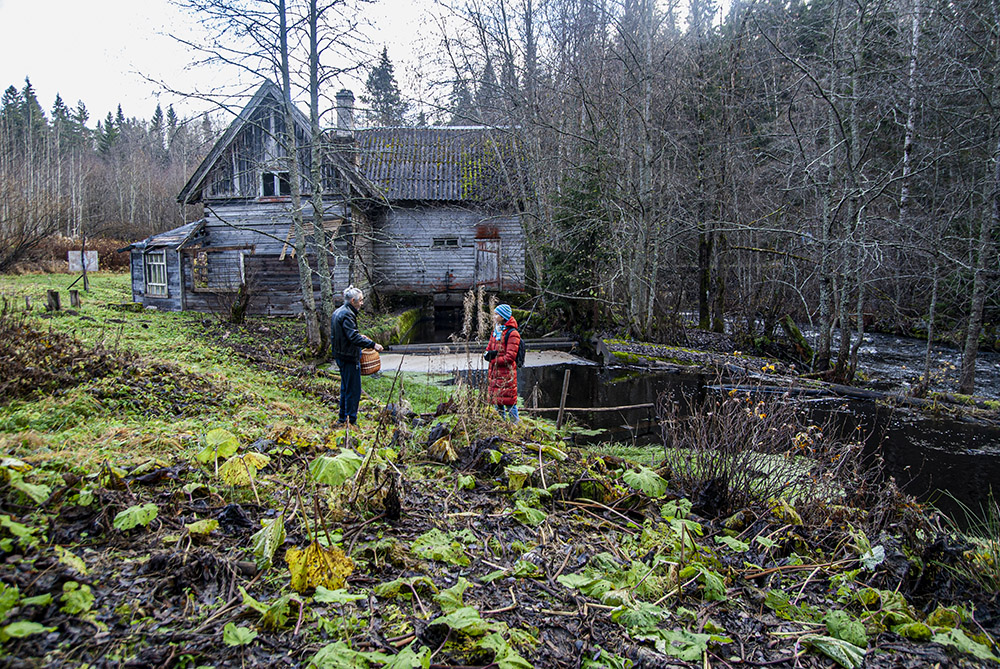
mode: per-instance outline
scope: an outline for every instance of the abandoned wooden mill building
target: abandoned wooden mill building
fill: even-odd
[[[432,297],[436,306],[456,305],[471,287],[482,285],[493,290],[523,291],[525,243],[520,216],[527,189],[511,134],[481,126],[354,128],[354,94],[343,89],[337,96],[337,127],[324,133],[322,176],[323,223],[329,242],[327,250],[335,292],[353,284],[381,296],[403,295]],[[130,245],[133,301],[164,310],[215,311],[224,308],[241,285],[250,293],[249,313],[292,316],[302,311],[287,162],[280,140],[285,130],[280,87],[269,81],[264,83],[211,149],[177,197],[182,204],[204,204],[204,218]],[[312,229],[309,134],[308,118],[295,109],[295,134],[301,171],[302,217],[307,231]],[[309,237],[310,266],[315,268],[314,248]],[[314,274],[314,289],[319,300],[319,278]]]

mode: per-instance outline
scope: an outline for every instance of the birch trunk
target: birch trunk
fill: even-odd
[[[315,352],[319,352],[320,338],[312,281],[312,271],[308,261],[306,238],[302,214],[300,173],[290,81],[286,4],[284,0],[278,0],[280,64],[285,125],[283,136],[286,163],[288,167],[291,196],[291,212],[295,236],[294,248],[296,252],[302,296],[303,310],[306,326],[307,345]]]
[[[310,176],[312,184],[313,228],[313,240],[321,291],[321,304],[318,316],[319,338],[319,353],[326,353],[330,343],[331,320],[335,307],[326,233],[324,227],[324,217],[322,169],[322,152],[323,138],[320,126],[319,85],[318,15],[317,0],[310,0],[309,9],[310,52],[309,57],[310,79],[310,135],[311,157]]]

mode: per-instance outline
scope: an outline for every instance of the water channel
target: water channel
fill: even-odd
[[[955,516],[961,515],[954,499],[977,511],[987,502],[992,489],[1000,494],[1000,426],[906,409],[889,407],[871,401],[851,400],[831,396],[793,399],[808,409],[817,423],[832,415],[845,434],[855,432],[865,435],[867,453],[882,455],[886,475],[893,476],[903,489]],[[522,404],[551,408],[559,405],[565,370],[570,372],[566,407],[617,407],[655,403],[662,397],[685,405],[703,399],[717,379],[694,373],[642,371],[628,368],[581,364],[527,367],[519,371],[519,392]],[[919,376],[926,344],[920,340],[876,334],[867,336],[860,353],[862,369],[882,389],[905,387]],[[600,428],[606,431],[590,440],[660,443],[660,427],[654,407],[601,412],[573,412],[574,420],[589,428]],[[982,353],[977,366],[977,394],[989,398],[1000,398],[1000,354]],[[938,390],[954,391],[960,352],[946,347],[936,347],[932,358],[939,375]]]

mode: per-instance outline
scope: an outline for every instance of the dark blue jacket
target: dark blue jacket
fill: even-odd
[[[337,358],[347,361],[356,361],[360,359],[360,352],[362,348],[371,348],[375,347],[375,342],[361,334],[357,328],[356,321],[357,310],[350,303],[346,302],[335,311],[331,319],[331,346],[333,355]]]

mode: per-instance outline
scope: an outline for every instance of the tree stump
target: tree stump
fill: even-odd
[[[71,289],[69,292],[71,307],[76,308],[80,308],[81,304],[79,294],[79,290],[75,289]]]
[[[59,291],[53,290],[47,290],[47,311],[58,311],[61,309],[60,302],[60,295]]]

